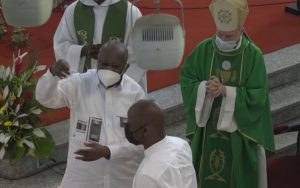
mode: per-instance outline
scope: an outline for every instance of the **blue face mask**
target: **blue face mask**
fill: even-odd
[[[234,50],[236,48],[237,44],[237,40],[227,41],[223,41],[220,37],[216,36],[216,43],[220,50],[229,51]]]

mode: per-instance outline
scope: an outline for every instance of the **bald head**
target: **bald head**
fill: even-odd
[[[147,134],[144,134],[143,139],[143,144],[145,148],[146,148],[157,142],[165,137],[166,133],[165,132],[164,119],[164,115],[162,111],[159,106],[152,101],[148,100],[140,100],[131,106],[128,112],[128,125],[130,130],[133,131],[140,129],[142,127],[146,130]]]
[[[118,41],[108,41],[101,47],[98,56],[98,69],[107,69],[111,70],[115,72],[122,73],[126,67],[127,63],[128,55],[128,51],[126,46],[122,43]]]
[[[131,106],[128,112],[128,117],[131,116],[138,117],[142,124],[146,124],[151,123],[156,125],[154,126],[163,126],[164,124],[164,115],[162,111],[159,106],[152,101],[148,100],[140,100]]]

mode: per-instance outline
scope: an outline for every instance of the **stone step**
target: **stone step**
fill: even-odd
[[[296,118],[300,116],[300,81],[296,81],[289,84],[287,84],[281,87],[277,87],[277,88],[271,90],[269,94],[273,121],[273,124],[277,124],[291,120]]]
[[[288,155],[295,155],[296,151],[296,147],[297,137],[298,132],[286,132],[288,133],[278,134],[280,135],[275,135],[275,144],[276,154],[277,156]],[[300,124],[300,116],[297,117],[297,118],[281,123],[284,124]]]
[[[277,51],[264,55],[265,62],[268,75],[269,83],[269,88],[272,89],[291,82],[295,81],[300,80],[300,73],[299,75],[300,67],[300,56],[299,58],[300,45],[292,45],[294,46],[287,47]]]
[[[297,136],[297,132],[288,132],[282,134],[276,135],[274,136],[275,146],[275,152],[276,156],[280,156],[289,154],[291,155],[295,155],[296,149]],[[173,125],[168,125],[167,128],[167,134],[171,136],[177,136],[186,139],[185,134],[186,126],[186,122],[187,121],[183,120],[182,121],[174,123]],[[295,119],[284,122],[281,124],[289,124],[300,123],[300,116],[296,118]]]
[[[300,81],[297,81],[286,84],[281,87],[277,87],[272,89],[269,93],[271,110],[272,112],[273,123],[276,124],[284,122],[295,118],[300,116]],[[178,84],[167,87],[164,91],[161,90],[152,92],[147,96],[157,102],[165,112],[166,122],[168,124],[172,124],[176,122],[184,120],[186,116],[185,115],[183,108],[181,95],[180,88]]]

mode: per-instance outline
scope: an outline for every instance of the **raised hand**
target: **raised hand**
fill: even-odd
[[[82,47],[81,53],[81,57],[86,56],[86,57],[90,57],[96,59],[98,59],[98,54],[100,49],[102,45],[103,44],[97,44],[93,45],[87,45]]]
[[[70,67],[68,63],[66,61],[62,60],[58,60],[57,62],[50,67],[50,72],[51,72],[53,76],[57,76],[62,79],[62,78],[66,78],[69,74],[70,76]]]

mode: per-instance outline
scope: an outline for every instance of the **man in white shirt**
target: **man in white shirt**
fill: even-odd
[[[145,156],[134,177],[133,188],[197,188],[196,176],[192,162],[192,153],[189,144],[183,139],[176,137],[166,136],[164,124],[164,116],[162,110],[153,102],[146,100],[141,100],[131,106],[128,112],[128,121],[125,128],[125,134],[128,141],[136,145],[143,145],[145,149],[144,153]]]
[[[134,57],[131,45],[131,40],[129,40],[129,34],[137,19],[142,16],[138,8],[126,0],[78,0],[71,4],[67,7],[55,33],[53,41],[56,60],[63,59],[69,63],[71,71],[76,72],[84,72],[91,68],[97,68],[97,59],[99,50],[102,45],[109,40],[118,40],[124,43],[128,44],[128,49],[129,53],[128,62],[130,66],[126,73],[129,76],[139,83],[146,90],[146,79],[145,70],[139,67]]]
[[[116,41],[111,41],[104,44],[99,53],[98,68],[81,74],[77,73],[69,75],[69,66],[66,62],[62,60],[51,66],[48,72],[43,75],[39,80],[36,89],[36,99],[43,105],[49,108],[60,108],[66,106],[70,108],[70,118],[69,147],[66,171],[62,181],[61,188],[131,188],[134,175],[137,169],[143,154],[143,147],[131,144],[126,140],[124,132],[124,124],[127,120],[127,112],[130,106],[137,100],[144,98],[144,93],[142,88],[132,79],[124,73],[128,67],[127,60],[128,53],[125,45]]]

